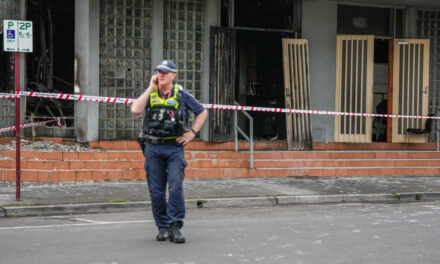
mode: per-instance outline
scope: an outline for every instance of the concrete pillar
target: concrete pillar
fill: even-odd
[[[75,0],[75,57],[77,68],[75,83],[77,90],[74,92],[85,95],[99,95],[99,0]],[[95,102],[90,102],[76,101],[74,107],[75,134],[78,142],[99,141],[99,103]]]
[[[203,52],[203,60],[202,93],[202,97],[201,99],[202,103],[209,103],[209,97],[210,63],[210,26],[220,26],[220,0],[203,0],[204,20],[204,29]],[[202,140],[207,141],[209,140],[209,129],[208,118],[205,124],[200,132],[200,136]]]
[[[151,51],[152,54],[151,57],[151,71],[153,76],[155,67],[164,59],[163,56],[163,23],[164,19],[163,17],[164,11],[164,7],[163,0],[153,0],[152,7],[153,12],[152,13],[152,28]]]
[[[407,31],[405,33],[405,37],[408,38],[417,38],[417,9],[413,8],[406,9],[407,13],[406,27]]]
[[[311,109],[316,110],[326,110],[335,111],[335,88],[336,74],[335,70],[336,64],[336,47],[337,25],[337,3],[334,1],[320,0],[308,0],[303,2],[302,29],[302,38],[309,40],[309,49],[311,97]],[[330,116],[312,115],[312,132],[313,142],[334,142],[334,117]]]

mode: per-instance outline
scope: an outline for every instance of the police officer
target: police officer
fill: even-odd
[[[207,110],[189,93],[182,89],[181,85],[173,84],[177,71],[176,65],[171,60],[163,60],[156,68],[157,74],[152,76],[149,86],[143,94],[138,97],[131,107],[131,112],[136,115],[145,112],[143,127],[143,132],[146,143],[143,150],[145,157],[145,167],[147,174],[147,179],[152,205],[152,210],[156,225],[159,231],[156,240],[161,241],[169,240],[175,243],[184,243],[185,239],[180,230],[182,228],[185,215],[185,207],[183,189],[184,169],[187,165],[184,155],[184,146],[193,139],[200,130],[207,116]],[[192,128],[186,129],[185,124],[188,118],[187,111],[193,111],[196,117]],[[166,190],[167,182],[169,195],[168,203],[166,199]]]

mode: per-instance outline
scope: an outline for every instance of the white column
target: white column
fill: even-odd
[[[163,25],[164,17],[163,19],[164,9],[163,11],[164,5],[164,0],[153,0],[152,7],[152,26],[151,53],[152,53],[151,60],[151,69],[152,75],[155,68],[163,59]]]
[[[87,95],[99,95],[99,0],[75,0],[75,59],[77,64],[77,68],[75,84],[78,89],[76,93]],[[74,107],[75,134],[78,142],[84,142],[97,141],[99,138],[99,104],[96,102],[86,102],[76,101]]]

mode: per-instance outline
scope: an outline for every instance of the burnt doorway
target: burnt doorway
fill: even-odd
[[[27,20],[33,21],[34,29],[33,35],[34,41],[34,52],[27,55],[26,61],[27,65],[27,89],[33,91],[52,93],[57,93],[74,94],[74,14],[75,4],[74,0],[27,0]],[[58,128],[55,123],[52,127],[39,127],[35,129],[24,131],[26,136],[74,138],[73,119],[73,108],[74,102],[70,100],[60,100],[28,97],[26,100],[26,120],[33,121],[45,121],[60,117],[64,128]]]
[[[231,32],[228,36],[233,36],[233,41],[232,46],[226,45],[221,53],[215,53],[223,56],[223,67],[216,67],[220,61],[211,59],[210,94],[225,94],[230,102],[235,101],[241,105],[285,108],[284,83],[283,52],[282,39],[298,37],[301,27],[301,0],[221,0],[221,24],[222,28]],[[279,113],[257,112],[248,112],[254,117],[254,139],[271,140],[286,139],[286,125],[285,114]],[[229,119],[223,117],[215,127],[210,121],[210,130],[231,127]],[[242,115],[238,115],[238,126],[249,134],[248,122]],[[213,72],[212,69],[228,69],[222,71],[228,74],[229,70],[233,70],[231,74],[232,80],[225,76],[217,76],[221,71]],[[213,80],[232,81],[223,87],[213,84]],[[213,43],[211,40],[211,57],[219,46],[212,47]],[[232,131],[226,129],[223,133],[231,135]],[[226,48],[234,52],[226,53]],[[232,95],[229,93],[232,88]],[[227,137],[223,137],[225,142]],[[211,38],[213,33],[211,29]]]
[[[280,108],[285,108],[285,103],[283,69],[282,39],[285,35],[278,32],[274,32],[243,30],[238,30],[236,34],[237,38],[236,81],[235,97],[237,102],[241,105]],[[286,139],[286,129],[285,114],[281,113],[253,112],[249,112],[254,119],[254,134],[256,139],[271,140]],[[241,119],[240,127],[245,127],[247,122]]]

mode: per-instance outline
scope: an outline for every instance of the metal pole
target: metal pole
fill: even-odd
[[[234,111],[234,143],[235,151],[238,151],[238,139],[237,122],[237,111],[238,110]]]
[[[15,103],[16,135],[16,200],[20,202],[21,194],[21,181],[20,177],[21,165],[20,167],[21,162],[20,143],[21,143],[20,132],[20,99],[19,97],[15,99]],[[15,60],[14,68],[15,74],[15,91],[18,92],[20,91],[20,53],[18,52],[14,52]]]
[[[254,161],[253,152],[254,148],[253,143],[253,119],[250,119],[250,150],[251,166],[252,170],[254,167]]]
[[[439,151],[440,139],[440,120],[436,120],[436,125],[437,123],[436,128],[436,151]],[[437,106],[436,116],[440,116],[440,105],[438,108]]]

